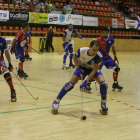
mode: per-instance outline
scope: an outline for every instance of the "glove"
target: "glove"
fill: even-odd
[[[12,55],[13,54],[15,53],[13,48],[12,47],[10,51]]]
[[[81,86],[80,84],[80,90],[83,91],[86,89],[87,85],[87,80],[85,80]]]
[[[114,63],[118,66],[119,65],[119,61],[118,61],[117,57],[114,57]]]
[[[13,67],[11,63],[9,63],[9,67],[8,68],[11,73],[13,71]]]
[[[86,40],[87,39],[82,37],[82,39],[86,41]]]
[[[84,75],[84,74],[83,70],[79,67],[76,69],[80,75]]]

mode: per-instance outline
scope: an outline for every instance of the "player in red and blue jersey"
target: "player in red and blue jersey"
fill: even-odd
[[[12,73],[13,67],[11,63],[10,53],[9,52],[6,46],[6,40],[0,36],[0,74],[4,74],[3,75],[11,90],[11,102],[16,102],[16,92],[14,88],[12,80],[12,77],[10,73],[11,71]],[[3,55],[5,52],[5,55],[9,64],[9,65],[8,69],[4,60],[4,56]],[[0,33],[1,35],[1,30]],[[9,72],[8,70],[9,68]]]
[[[12,42],[11,51],[11,53],[15,53],[16,59],[17,59],[21,60],[19,62],[19,68],[18,73],[20,78],[24,77],[25,78],[29,77],[28,76],[25,72],[24,74],[23,68],[23,64],[25,60],[24,53],[24,48],[26,44],[27,37],[26,34],[27,36],[26,32],[29,32],[30,27],[29,26],[27,23],[23,23],[22,25],[22,29],[24,30],[19,31],[16,35]]]
[[[100,66],[100,70],[102,69],[103,65],[105,65],[107,69],[114,69],[113,74],[113,76],[114,82],[112,86],[114,92],[115,89],[119,89],[117,90],[120,91],[124,88],[122,87],[118,84],[117,78],[118,80],[118,74],[120,70],[119,63],[119,62],[117,58],[116,51],[114,43],[114,39],[110,36],[109,35],[109,31],[108,27],[103,27],[102,32],[102,36],[101,36],[95,39],[99,42],[100,46],[99,50],[103,56],[103,61],[101,65]],[[113,54],[114,56],[114,61],[111,57],[110,55],[109,57],[109,52],[111,47],[112,47]]]
[[[26,32],[26,38],[27,36],[26,41],[27,41],[26,44],[25,52],[25,56],[24,56],[27,61],[30,60],[31,62],[32,59],[29,55],[29,48],[28,44],[31,44],[31,31],[27,32],[29,33]],[[27,39],[29,38],[29,43],[28,43]]]

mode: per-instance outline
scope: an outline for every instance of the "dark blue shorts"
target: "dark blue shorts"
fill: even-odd
[[[63,42],[63,47],[65,50],[65,53],[66,52],[70,51],[68,52],[73,52],[73,46],[74,45],[70,44],[67,46],[68,45],[65,46],[64,47],[64,43]],[[66,49],[65,48],[66,46],[68,47]],[[68,42],[66,43],[68,44]]]
[[[18,46],[14,46],[14,48],[16,59],[24,58],[24,51],[23,47]]]
[[[99,69],[101,70],[104,64],[108,70],[109,69],[110,69],[116,66],[117,66],[114,62],[114,61],[110,56],[108,57],[104,58],[106,59],[103,58],[102,64],[101,64]]]
[[[89,69],[85,69],[87,68],[80,67],[84,72],[83,79],[86,79],[84,78],[92,72],[92,68],[91,70]],[[98,69],[95,75],[92,79],[93,79],[97,76],[99,75],[103,75],[101,71],[99,70]],[[73,74],[74,75],[75,75],[81,78],[81,77],[78,71],[76,70],[78,69],[76,69]]]

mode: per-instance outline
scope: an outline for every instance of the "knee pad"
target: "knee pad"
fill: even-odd
[[[70,54],[67,52],[65,52],[65,55],[68,56]]]
[[[10,81],[11,80],[11,76],[9,72],[7,71],[5,72],[4,73],[4,78],[7,80],[5,81]]]
[[[72,81],[68,81],[70,82],[66,83],[64,87],[67,92],[73,89],[74,87],[74,83]]]
[[[106,81],[104,81],[100,83],[100,89],[103,90],[107,90],[108,89],[108,85]]]
[[[119,72],[120,71],[120,67],[118,66],[117,65],[114,69],[114,72]]]
[[[20,60],[23,64],[25,60],[25,58],[20,58]]]

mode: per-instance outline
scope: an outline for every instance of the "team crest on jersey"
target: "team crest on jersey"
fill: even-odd
[[[108,42],[111,43],[111,41]]]
[[[0,43],[0,47],[1,46],[4,44]]]

